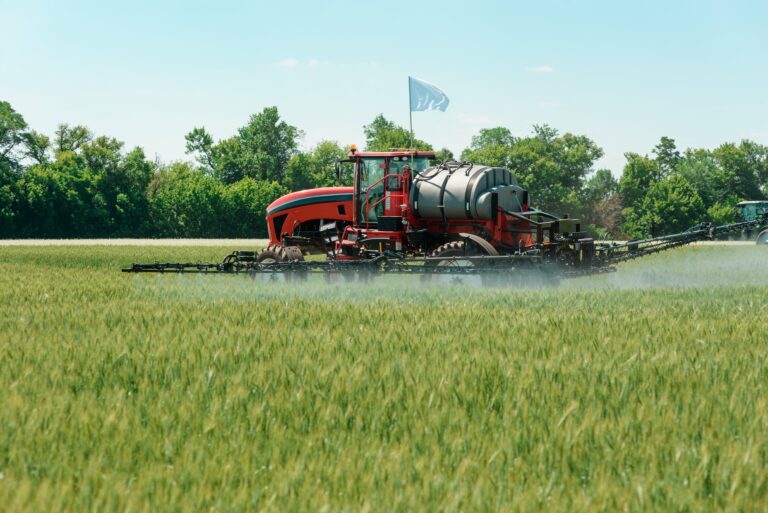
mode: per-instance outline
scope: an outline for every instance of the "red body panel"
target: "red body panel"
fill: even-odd
[[[311,221],[321,221],[325,223],[332,221],[352,222],[353,208],[353,187],[326,187],[299,191],[288,194],[277,199],[267,207],[267,222],[270,244],[276,244],[280,242],[284,234],[293,235],[304,224]]]

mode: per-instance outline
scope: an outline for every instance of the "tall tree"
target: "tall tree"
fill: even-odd
[[[366,138],[366,149],[370,149],[384,133],[395,131],[398,127],[394,122],[385,118],[383,114],[379,114],[370,124],[363,127],[364,134]]]
[[[20,151],[23,144],[27,125],[22,115],[16,112],[8,102],[0,101],[0,238],[16,235],[16,223],[18,216],[18,207],[17,203],[19,198],[18,183],[19,175],[22,169],[21,160],[23,156]]]
[[[366,139],[366,151],[389,151],[396,148],[413,148],[418,150],[429,151],[434,149],[431,145],[421,140],[415,138],[411,141],[411,135],[409,131],[397,125],[380,114],[369,125],[365,125],[363,128]]]
[[[312,151],[313,171],[313,181],[316,187],[324,187],[336,185],[352,185],[352,178],[349,167],[341,167],[342,173],[337,182],[335,167],[336,162],[346,158],[346,151],[336,141],[328,140],[323,140],[318,143]]]
[[[32,130],[31,130],[25,134],[25,144],[26,148],[24,153],[25,157],[30,158],[34,163],[41,164],[46,164],[49,160],[49,152],[52,147],[50,137]]]
[[[244,170],[244,175],[254,177],[263,180],[272,180],[280,182],[286,165],[292,156],[297,152],[298,140],[304,134],[295,127],[280,119],[277,107],[267,107],[261,113],[252,115],[247,125],[238,130],[242,147],[245,151],[248,169]]]
[[[477,135],[473,136],[469,147],[465,149],[461,156],[464,161],[469,152],[474,152],[492,146],[499,146],[510,147],[515,144],[515,139],[512,135],[510,130],[504,127],[494,127],[496,128],[481,129]]]
[[[731,204],[741,198],[733,193],[738,189],[737,177],[733,169],[722,167],[711,151],[704,149],[686,150],[676,168],[676,173],[684,177],[696,190],[707,208],[717,204]]]
[[[195,128],[185,136],[187,153],[195,154],[198,161],[208,173],[226,183],[233,183],[245,177],[252,177],[257,179],[283,182],[286,167],[292,156],[298,154],[298,139],[303,136],[301,131],[281,119],[277,107],[269,107],[250,117],[249,122],[238,130],[237,135],[214,144],[212,136],[203,128]]]
[[[214,142],[212,136],[208,133],[204,127],[195,127],[192,131],[185,135],[186,144],[185,146],[187,154],[195,154],[199,163],[207,170],[212,173],[215,171],[216,164],[215,161]]]
[[[754,200],[765,199],[766,190],[761,186],[761,177],[768,175],[768,148],[749,141],[743,141],[739,146],[732,143],[726,143],[713,150],[712,154],[720,166],[734,176],[734,194],[743,199]]]
[[[656,156],[655,160],[660,170],[662,178],[670,175],[675,169],[681,158],[680,152],[677,149],[674,139],[664,136],[662,136],[659,143],[654,147],[653,152]]]
[[[264,213],[268,205],[277,198],[289,192],[287,188],[275,182],[261,181],[250,178],[246,178],[235,183],[227,185],[224,190],[225,214],[226,218],[223,224],[223,234],[234,237],[267,237],[267,227]]]
[[[584,189],[585,201],[588,203],[596,203],[605,200],[619,192],[619,183],[609,169],[598,169],[586,182]]]
[[[284,185],[292,191],[303,190],[315,187],[312,171],[313,167],[313,160],[311,154],[307,153],[298,153],[291,158],[286,168],[284,176]]]
[[[175,163],[161,169],[155,176],[148,187],[148,196],[150,215],[157,235],[171,237],[219,237],[226,229],[227,217],[225,213],[225,189],[223,184],[202,170],[194,169],[183,163]]]
[[[461,159],[463,160],[488,166],[499,167],[504,167],[511,168],[514,151],[514,147],[500,144],[491,144],[475,150],[465,149],[462,153]]]
[[[454,159],[454,153],[449,149],[444,147],[436,152],[436,160],[439,162],[449,161]]]
[[[625,222],[625,229],[634,237],[656,236],[683,231],[704,220],[705,214],[704,204],[693,186],[683,176],[674,174],[651,185],[639,209],[631,211]]]
[[[72,126],[65,124],[60,124],[56,130],[54,140],[54,151],[58,153],[68,151],[75,152],[83,145],[91,140],[93,136],[89,130],[85,127],[80,125]]]
[[[284,184],[291,190],[298,190],[316,187],[326,187],[336,185],[352,185],[352,168],[346,165],[341,168],[342,174],[337,180],[335,163],[345,158],[346,153],[336,141],[325,140],[320,142],[309,153],[300,153],[292,157],[286,169]]]
[[[8,174],[19,171],[21,165],[20,161],[22,157],[19,153],[25,141],[25,137],[27,125],[22,115],[16,112],[7,101],[0,101],[0,180],[2,180],[3,173]]]
[[[619,181],[619,189],[623,199],[624,205],[630,208],[637,207],[645,197],[651,185],[662,178],[662,172],[655,160],[648,157],[640,155],[636,153],[629,152],[625,154],[626,163],[621,177]]]

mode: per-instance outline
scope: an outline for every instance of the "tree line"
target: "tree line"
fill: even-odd
[[[589,137],[567,133],[562,135],[547,125],[534,127],[532,136],[514,137],[507,128],[482,129],[462,155],[462,159],[485,164],[508,167],[531,193],[534,205],[557,214],[568,212],[583,218],[594,234],[601,237],[638,238],[682,231],[698,223],[708,221],[720,224],[736,221],[739,216],[735,206],[740,200],[765,200],[768,189],[768,147],[745,139],[739,143],[725,143],[714,149],[688,149],[680,152],[672,138],[662,137],[649,154],[625,153],[625,166],[618,180],[608,169],[593,169],[596,162],[604,153]]]
[[[148,159],[141,148],[126,150],[123,143],[111,137],[93,134],[87,127],[61,124],[51,137],[34,131],[9,103],[0,101],[0,238],[153,237],[265,237],[265,207],[275,199],[295,189],[352,184],[350,169],[337,178],[334,163],[347,155],[336,141],[324,140],[308,151],[300,151],[301,130],[281,119],[277,107],[269,107],[251,117],[232,137],[217,141],[202,127],[192,129],[185,137],[189,161],[164,164]],[[704,220],[722,224],[736,219],[735,203],[745,199],[764,199],[768,184],[768,147],[746,140],[738,144],[726,143],[714,149],[678,149],[673,139],[664,136],[648,155],[628,153],[621,176],[617,180],[609,169],[594,169],[604,150],[586,136],[560,132],[546,125],[534,126],[531,135],[517,137],[504,127],[481,129],[459,158],[486,165],[508,167],[531,194],[533,204],[544,211],[582,217],[592,233],[600,237],[639,237],[680,231]],[[428,142],[411,138],[408,131],[380,115],[364,128],[366,150],[379,151],[409,146],[424,150],[434,150]],[[446,148],[437,151],[438,161],[455,158]]]

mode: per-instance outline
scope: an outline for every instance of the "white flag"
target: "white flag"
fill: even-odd
[[[449,103],[449,99],[442,90],[431,84],[409,76],[409,86],[410,110],[415,111],[436,110],[445,111]]]

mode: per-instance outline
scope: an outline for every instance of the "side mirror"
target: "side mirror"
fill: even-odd
[[[341,162],[337,160],[334,164],[334,168],[336,176],[336,180],[337,184],[340,182],[341,178]]]

